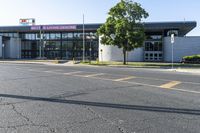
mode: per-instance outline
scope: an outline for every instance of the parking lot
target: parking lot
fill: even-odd
[[[78,132],[85,133],[92,132],[104,133],[117,132],[121,133],[156,132],[198,132],[200,123],[200,102],[199,98],[200,92],[200,76],[183,73],[169,72],[156,69],[126,68],[100,67],[76,66],[53,66],[34,64],[16,64],[2,63],[0,66],[0,119],[0,132],[67,132],[71,133]]]

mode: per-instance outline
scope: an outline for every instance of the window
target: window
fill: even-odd
[[[62,50],[66,50],[69,51],[73,50],[73,42],[71,41],[63,41],[62,46]]]
[[[68,33],[68,39],[72,39],[73,37],[73,33]]]
[[[35,40],[36,39],[35,34],[25,34],[25,38],[23,39],[30,40]]]
[[[79,39],[81,39],[83,37],[82,33],[74,33],[74,38]]]
[[[150,39],[155,40],[161,40],[162,39],[162,35],[149,35],[148,34],[147,39],[149,39],[152,40]]]
[[[63,33],[62,35],[62,39],[67,39],[68,37],[68,33]]]
[[[61,34],[59,33],[50,33],[50,39],[54,40],[59,39],[61,38]]]
[[[47,41],[46,46],[45,44],[45,49],[48,50],[60,50],[61,46],[61,45],[60,41]]]
[[[158,41],[149,41],[145,42],[145,51],[162,51],[162,42]]]
[[[48,40],[50,39],[49,34],[50,33],[44,33],[43,35],[43,39]]]

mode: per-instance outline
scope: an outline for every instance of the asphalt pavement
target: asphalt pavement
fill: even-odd
[[[200,129],[200,75],[196,75],[187,73],[178,73],[174,71],[165,71],[157,69],[129,68],[103,67],[75,66],[58,66],[54,65],[1,63],[0,66],[0,133],[7,133],[76,133],[162,133],[199,133]]]

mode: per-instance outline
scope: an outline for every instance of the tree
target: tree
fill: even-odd
[[[143,23],[141,23],[142,19],[146,18],[149,16],[147,12],[143,9],[139,3],[134,2],[131,0],[121,0],[121,1],[111,8],[108,14],[108,17],[105,24],[102,25],[97,31],[98,35],[101,36],[101,43],[107,45],[111,45],[118,46],[118,48],[122,48],[124,57],[123,64],[126,64],[126,52],[129,51],[136,49],[134,48],[142,47],[143,43],[145,39],[145,34],[144,30]]]

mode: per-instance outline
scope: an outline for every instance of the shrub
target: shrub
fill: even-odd
[[[184,56],[183,58],[183,62],[186,63],[200,63],[200,55],[192,55],[190,56]]]

